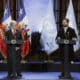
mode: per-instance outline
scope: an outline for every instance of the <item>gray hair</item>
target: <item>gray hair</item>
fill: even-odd
[[[15,26],[17,24],[16,21],[12,20],[10,24],[11,27]]]

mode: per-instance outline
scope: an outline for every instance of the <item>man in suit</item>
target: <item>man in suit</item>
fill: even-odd
[[[75,40],[76,41],[77,40],[77,36],[75,32],[75,30],[70,27],[69,26],[69,21],[66,17],[64,20],[63,18],[62,25],[62,26],[59,31],[56,38],[57,39],[71,40]],[[74,59],[75,56],[74,55],[74,49],[72,44],[69,44],[69,61],[75,60]],[[63,64],[64,62],[64,45],[62,44],[59,45],[60,53],[60,57],[62,61]],[[61,76],[65,75],[64,74],[64,72],[63,72]]]
[[[17,77],[15,76],[19,77],[23,76],[21,75],[20,66],[20,58],[21,60],[20,54],[21,50],[20,52],[20,46],[22,45],[14,45],[14,47],[12,44],[13,44],[15,43],[12,43],[11,45],[7,45],[8,51],[8,57],[7,55],[8,59],[8,77]],[[16,26],[16,22],[14,21],[13,20],[10,24],[10,28],[6,33],[6,40],[13,42],[13,41],[13,40],[18,41],[18,40],[22,40],[22,38],[21,33],[17,30]]]

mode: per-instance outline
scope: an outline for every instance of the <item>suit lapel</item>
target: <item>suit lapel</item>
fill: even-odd
[[[64,28],[62,28],[63,37],[66,39],[69,37],[69,27],[65,33]]]
[[[14,36],[11,30],[10,31],[10,35],[11,39],[14,39]],[[16,34],[15,33],[15,35],[16,35]]]

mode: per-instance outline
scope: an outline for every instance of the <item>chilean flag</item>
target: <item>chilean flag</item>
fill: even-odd
[[[30,31],[29,27],[28,27],[28,20],[26,16],[26,13],[24,7],[23,1],[21,1],[20,6],[19,5],[18,18],[17,18],[17,21],[19,25],[23,26],[22,30],[21,29],[22,37],[24,37],[25,34],[25,32],[29,33]],[[30,40],[28,39],[27,40],[24,40],[24,43],[22,44],[22,46],[21,46],[21,56],[24,57],[29,53],[30,50]],[[29,35],[29,34],[28,34]],[[23,38],[24,39],[24,38]]]
[[[10,24],[10,23],[12,19],[11,18],[10,8],[9,1],[8,1],[5,6],[5,8],[2,20],[2,24],[6,26],[6,27],[11,25]],[[7,27],[7,29],[8,29],[8,28]]]
[[[5,27],[6,27],[7,31],[9,29],[10,23],[12,19],[11,20],[11,15],[10,11],[9,0],[5,5],[4,13],[2,19],[2,25],[0,25],[0,32],[3,34],[0,34],[0,51],[3,57],[3,58],[7,58],[7,46],[4,41],[5,33]],[[6,26],[4,27],[2,26]]]
[[[28,19],[27,19],[25,10],[24,5],[22,0],[20,3],[19,10],[18,8],[19,12],[18,10],[18,16],[17,21],[20,22],[18,23],[22,25],[23,24],[27,25],[28,23]]]

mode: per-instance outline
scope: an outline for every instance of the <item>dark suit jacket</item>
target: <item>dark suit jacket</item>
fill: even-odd
[[[20,49],[16,51],[16,47],[19,47],[20,48],[21,47],[21,45],[14,45],[14,46],[13,45],[7,45],[7,49],[8,49],[8,58],[9,60],[8,61],[11,61],[12,58],[13,58],[13,55],[15,55],[17,60],[18,59],[18,61],[20,61],[20,58],[19,57],[20,57],[20,52],[21,52],[21,49]],[[10,41],[14,39],[14,35],[13,35],[11,30],[9,30],[6,32],[6,40],[9,40]],[[16,34],[15,35],[16,35],[16,38],[15,39],[18,41],[18,40],[22,40],[22,36],[21,36],[21,33],[18,30],[16,30]],[[16,52],[15,51],[16,51]],[[17,53],[17,54],[16,54]]]
[[[72,40],[72,38],[77,38],[77,36],[74,30],[75,29],[73,29],[69,27],[67,31],[65,33],[63,28],[60,29],[57,35],[56,40],[59,36],[61,39],[65,39]],[[73,45],[69,45],[69,57],[74,58],[74,52]],[[61,57],[63,57],[64,51],[64,45],[59,45],[59,46]]]
[[[14,36],[11,30],[11,29],[7,31],[6,34],[6,40],[9,40],[10,41],[14,39]],[[17,29],[16,31],[16,35],[15,33],[16,38],[15,38],[18,42],[18,40],[22,40],[22,38],[21,34]]]
[[[11,40],[14,39],[14,36],[11,30],[11,29],[6,32],[6,36],[7,40]],[[15,33],[16,37],[16,40],[22,40],[22,38],[21,34],[17,29],[16,31],[16,35]]]
[[[68,30],[65,32],[67,33],[65,33],[63,28],[60,29],[57,35],[57,39],[59,36],[61,39],[65,39],[72,40],[72,38],[77,38],[76,34],[74,30],[75,29],[73,29],[69,27],[68,26]]]

